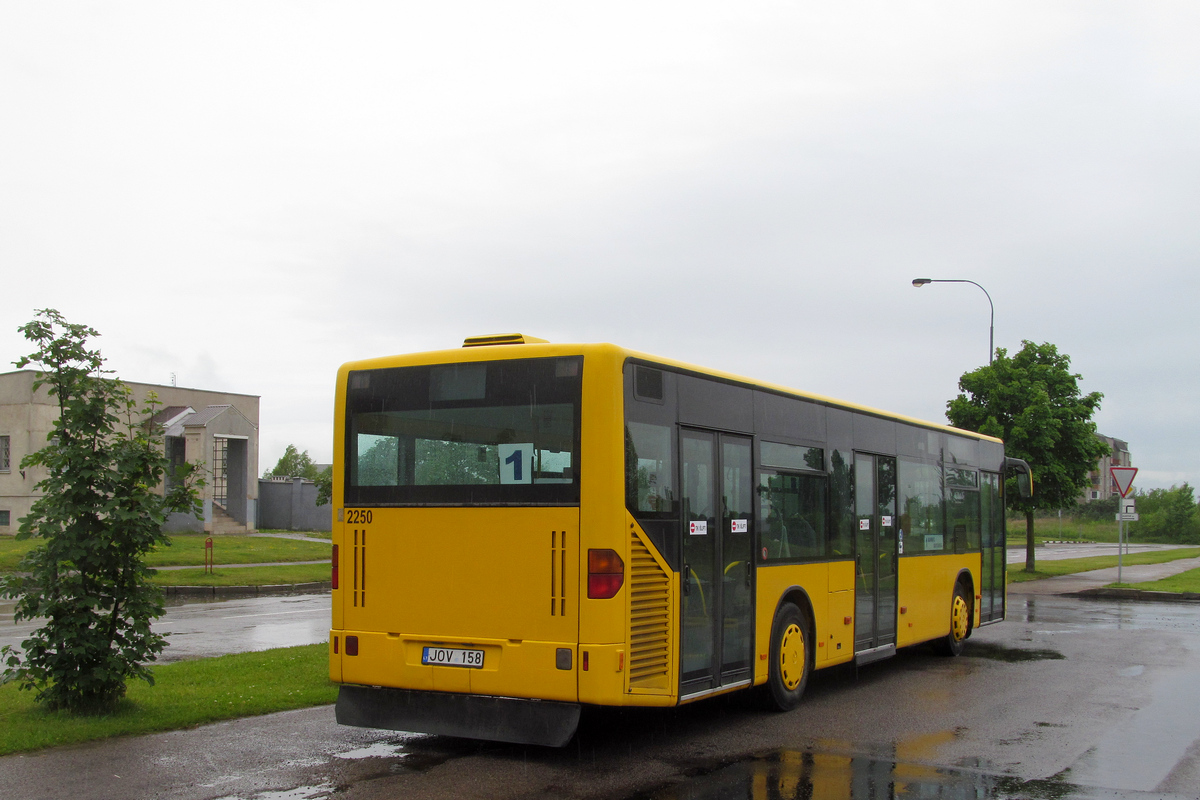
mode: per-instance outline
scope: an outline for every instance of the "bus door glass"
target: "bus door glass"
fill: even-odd
[[[981,476],[982,533],[981,542],[981,605],[980,624],[1004,619],[1004,598],[1006,546],[1004,535],[1003,500],[1000,494],[1000,478],[999,474],[983,472]]]
[[[753,539],[751,439],[744,437],[683,429],[681,435],[683,526],[681,683],[684,695],[741,680],[749,676],[753,619],[751,549]]]
[[[856,588],[855,651],[860,652],[896,643],[897,564],[898,550],[896,509],[896,458],[856,453],[855,458],[855,503],[858,528],[856,532]]]

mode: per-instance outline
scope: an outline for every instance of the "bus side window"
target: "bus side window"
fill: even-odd
[[[667,426],[629,421],[625,427],[626,453],[626,505],[633,512],[672,512],[674,499],[673,460],[671,443],[673,428]]]
[[[853,552],[854,529],[856,522],[854,499],[853,470],[853,461],[848,451],[832,450],[831,455],[830,490],[830,507],[828,535],[828,553],[833,558],[845,558],[851,556]]]
[[[759,493],[761,506],[760,515],[764,522],[761,537],[761,546],[766,549],[766,560],[823,558],[825,554],[825,529],[827,514],[825,476],[783,473],[773,474],[764,472],[760,477]]]

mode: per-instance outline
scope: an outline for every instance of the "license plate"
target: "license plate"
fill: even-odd
[[[484,661],[484,650],[435,647],[423,647],[422,664],[429,665],[449,666],[473,668],[482,668]]]

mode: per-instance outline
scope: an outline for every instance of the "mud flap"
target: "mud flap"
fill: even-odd
[[[335,709],[337,723],[345,725],[426,733],[512,743],[562,747],[570,741],[578,725],[581,708],[579,704],[561,702],[350,685],[341,685]]]

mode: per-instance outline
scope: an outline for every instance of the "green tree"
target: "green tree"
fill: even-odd
[[[1035,571],[1034,512],[1039,509],[1073,508],[1099,458],[1108,451],[1105,443],[1096,437],[1092,417],[1098,408],[1103,395],[1096,391],[1083,396],[1077,383],[1081,376],[1070,371],[1070,359],[1052,344],[1024,341],[1021,350],[1010,358],[1004,348],[997,348],[993,363],[964,374],[959,381],[960,394],[947,404],[947,416],[952,425],[1004,439],[1008,455],[1026,460],[1033,471],[1034,492],[1031,498],[1022,498],[1012,485],[1006,493],[1008,507],[1026,515],[1026,571]]]
[[[166,640],[150,628],[151,620],[163,614],[162,591],[150,583],[143,557],[158,546],[170,544],[161,527],[171,511],[201,512],[196,488],[200,483],[197,465],[182,465],[164,495],[158,492],[169,464],[162,450],[160,432],[146,424],[158,403],[153,396],[139,408],[128,387],[106,376],[100,352],[87,348],[88,339],[99,335],[90,327],[67,323],[57,311],[45,309],[19,329],[38,349],[15,363],[19,368],[33,363],[41,369],[34,387],[46,386],[59,405],[59,414],[46,447],[23,458],[20,467],[42,467],[47,476],[36,485],[42,493],[20,524],[17,539],[37,538],[43,541],[23,558],[18,573],[0,580],[0,594],[17,599],[14,621],[44,618],[47,622],[22,643],[23,651],[4,647],[5,678],[35,692],[35,700],[49,708],[88,713],[110,711],[124,695],[128,677],[154,682],[146,662],[155,660]]]
[[[333,471],[332,464],[320,472],[316,480],[317,493],[315,505],[319,507],[332,502],[332,479]]]
[[[1131,523],[1131,534],[1136,534],[1141,541],[1194,543],[1200,541],[1200,523],[1193,488],[1186,482],[1181,486],[1173,486],[1169,489],[1156,489],[1137,493],[1137,509],[1140,521]]]
[[[316,481],[319,476],[319,470],[307,451],[300,452],[294,445],[289,444],[274,468],[266,471],[262,477],[267,478],[276,477],[299,478]]]

